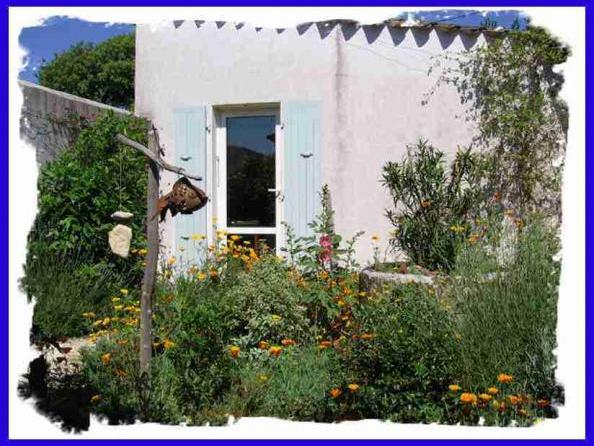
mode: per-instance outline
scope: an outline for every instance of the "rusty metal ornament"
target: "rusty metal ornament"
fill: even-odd
[[[163,221],[168,209],[174,217],[177,213],[186,214],[191,214],[205,206],[208,201],[208,198],[205,192],[191,183],[189,179],[185,177],[181,177],[173,185],[171,192],[159,198],[158,203],[158,214],[160,214],[160,221]]]

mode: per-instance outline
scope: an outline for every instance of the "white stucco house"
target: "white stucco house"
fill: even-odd
[[[427,105],[422,105],[423,96],[435,85],[437,74],[427,74],[435,56],[468,50],[485,42],[494,31],[437,24],[411,25],[395,20],[373,25],[361,25],[353,21],[337,20],[304,24],[291,29],[263,29],[237,23],[184,21],[160,25],[138,25],[136,32],[136,113],[152,121],[159,131],[166,160],[204,177],[198,184],[211,197],[206,209],[189,216],[168,217],[163,226],[162,242],[166,252],[191,261],[191,234],[206,234],[210,243],[215,239],[214,221],[218,228],[247,238],[264,239],[278,250],[286,243],[282,222],[286,221],[300,234],[305,234],[319,204],[318,193],[324,183],[329,185],[337,232],[348,238],[361,229],[366,232],[357,246],[357,258],[362,264],[371,259],[371,235],[379,235],[385,247],[391,227],[384,214],[392,199],[380,183],[381,169],[386,161],[402,159],[408,145],[423,137],[436,146],[451,153],[472,139],[472,124],[464,119],[462,106],[455,88],[445,85],[439,88]],[[166,192],[177,176],[164,172],[161,183]]]

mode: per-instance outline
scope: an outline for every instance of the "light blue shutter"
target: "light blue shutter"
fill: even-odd
[[[311,235],[311,230],[308,225],[314,218],[318,212],[319,206],[319,194],[321,187],[321,166],[322,162],[321,137],[321,107],[319,102],[288,102],[282,104],[282,120],[284,127],[284,219],[294,230],[297,236]]]
[[[202,177],[202,181],[189,180],[209,194],[207,186],[206,151],[207,132],[206,113],[206,107],[202,106],[183,109],[174,110],[175,165],[182,167],[188,172]],[[204,241],[198,242],[191,239],[192,234],[202,234],[206,235],[207,225],[206,207],[203,208],[190,215],[177,214],[174,218],[175,226],[175,254],[182,268],[198,263],[204,252]]]

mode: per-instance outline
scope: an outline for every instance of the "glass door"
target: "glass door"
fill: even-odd
[[[281,195],[279,185],[277,134],[279,128],[277,111],[228,113],[221,116],[219,134],[217,160],[219,164],[219,207],[218,218],[221,228],[228,232],[228,236],[239,235],[242,241],[246,241],[256,248],[267,248],[275,251],[278,247],[277,238]]]

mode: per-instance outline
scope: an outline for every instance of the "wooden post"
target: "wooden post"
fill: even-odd
[[[149,163],[147,190],[147,213],[146,226],[147,246],[146,265],[143,277],[141,299],[140,338],[140,349],[139,353],[141,384],[141,417],[147,419],[150,388],[150,371],[152,352],[152,304],[159,252],[159,219],[150,217],[157,214],[157,204],[159,196],[159,165],[151,159]],[[148,135],[148,149],[159,158],[159,150],[156,140],[155,130],[151,128]]]
[[[140,416],[143,421],[148,420],[148,413],[150,393],[150,370],[152,354],[152,305],[159,253],[159,220],[157,216],[159,192],[159,168],[160,168],[198,180],[202,177],[186,172],[183,168],[171,165],[160,159],[160,145],[156,128],[152,125],[148,135],[148,148],[120,134],[116,135],[116,140],[143,153],[149,160],[149,167],[147,189],[147,210],[146,225],[147,247],[146,264],[142,284],[141,303],[139,359],[140,373]]]

